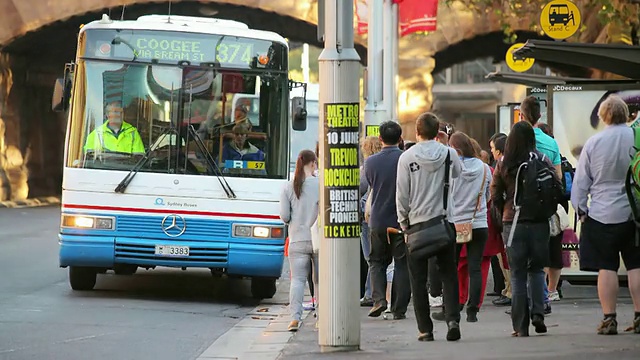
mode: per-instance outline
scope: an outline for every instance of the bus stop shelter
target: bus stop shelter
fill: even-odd
[[[514,52],[517,55],[542,61],[574,65],[586,68],[593,68],[612,73],[633,79],[640,79],[640,46],[634,46],[618,44],[596,44],[576,43],[542,40],[528,40],[524,46]]]

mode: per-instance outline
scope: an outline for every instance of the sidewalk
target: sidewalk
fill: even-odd
[[[0,201],[0,208],[21,208],[43,206],[47,206],[56,204],[60,204],[60,197],[54,196],[46,197],[32,198],[23,200],[9,201]]]
[[[627,289],[623,289],[618,308],[619,336],[602,336],[595,333],[601,314],[595,287],[573,287],[565,283],[564,287],[565,297],[559,302],[553,302],[553,313],[545,318],[549,331],[546,335],[536,335],[532,327],[530,338],[511,338],[511,318],[504,313],[506,308],[493,306],[489,297],[485,299],[486,303],[478,316],[479,322],[470,324],[463,320],[461,324],[462,339],[454,344],[445,340],[446,326],[444,322],[434,321],[435,342],[417,342],[418,333],[412,306],[408,309],[407,319],[398,321],[367,317],[368,308],[361,308],[361,352],[321,354],[317,341],[318,335],[314,318],[309,316],[298,333],[290,340],[278,359],[283,360],[330,359],[495,359],[577,359],[584,360],[607,359],[640,359],[640,335],[623,332],[632,323],[633,309]]]

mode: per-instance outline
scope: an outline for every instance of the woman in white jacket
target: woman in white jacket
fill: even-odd
[[[463,245],[466,245],[469,277],[469,299],[467,303],[467,322],[477,322],[477,314],[479,310],[482,288],[481,263],[486,242],[488,238],[487,202],[490,195],[490,185],[492,177],[491,169],[479,157],[474,148],[471,138],[462,132],[456,132],[450,138],[449,143],[457,152],[463,165],[462,174],[453,182],[452,193],[451,222],[456,225],[457,239],[458,243],[457,250],[458,259]],[[470,231],[471,240],[465,244],[460,243],[464,238],[465,229]]]
[[[310,269],[310,262],[314,263],[313,269],[317,269],[317,257],[314,253],[312,241],[312,227],[318,218],[319,194],[319,181],[313,175],[317,168],[317,158],[314,152],[310,150],[302,150],[299,154],[293,179],[283,189],[280,200],[280,217],[288,225],[289,235],[289,243],[288,256],[290,265],[291,277],[290,293],[289,297],[290,303],[290,310],[292,319],[288,327],[289,331],[295,331],[299,329],[303,307],[302,306],[305,285]],[[317,283],[317,273],[314,279]]]

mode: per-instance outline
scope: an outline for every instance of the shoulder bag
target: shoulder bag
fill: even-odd
[[[472,237],[473,223],[475,219],[475,216],[480,206],[482,195],[486,182],[486,168],[483,164],[483,175],[482,184],[480,190],[478,194],[476,203],[474,211],[471,220],[468,222],[463,223],[455,224],[456,234],[456,243],[461,244],[467,243],[471,241]]]
[[[409,257],[414,259],[429,258],[439,253],[448,246],[451,246],[455,240],[454,230],[447,220],[446,213],[449,191],[449,176],[451,163],[450,150],[446,149],[448,153],[445,160],[445,168],[443,198],[443,214],[429,220],[409,226],[405,233],[406,237],[407,250]]]

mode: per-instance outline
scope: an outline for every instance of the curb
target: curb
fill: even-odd
[[[288,296],[290,283],[287,265],[280,281],[278,281],[276,295],[271,299],[265,299],[243,319],[231,329],[221,336],[198,356],[197,360],[229,359],[238,360],[274,360],[278,359],[295,334],[287,329],[290,319],[288,305]],[[305,320],[313,312],[304,310],[302,315],[303,325]],[[305,294],[305,300],[311,300],[306,289]]]
[[[51,196],[49,197],[42,197],[22,200],[8,201],[0,201],[0,208],[22,208],[35,207],[48,206],[53,205],[60,204],[60,197]]]

